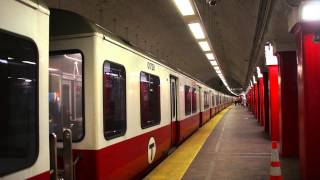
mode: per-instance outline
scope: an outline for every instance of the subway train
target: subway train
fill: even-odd
[[[234,98],[217,91],[183,72],[175,70],[157,61],[150,55],[140,50],[118,36],[81,16],[65,10],[49,9],[38,1],[11,0],[3,2],[0,8],[0,76],[2,84],[0,90],[0,107],[1,115],[0,137],[1,141],[0,156],[0,179],[130,179],[140,179],[194,132],[206,123],[217,113],[231,104]]]

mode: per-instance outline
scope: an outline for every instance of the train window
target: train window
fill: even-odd
[[[110,139],[124,135],[126,130],[126,74],[124,66],[106,61],[105,60],[103,67],[104,67],[103,72],[103,108],[104,130],[104,136],[106,139]]]
[[[140,97],[141,119],[141,127],[143,128],[147,128],[155,125],[160,124],[161,115],[160,112],[160,81],[159,77],[158,77],[144,72],[140,72]]]
[[[67,51],[58,51],[50,53],[49,64],[49,122],[50,126],[49,127],[50,133],[55,133],[59,141],[63,140],[62,139],[62,132],[64,128],[71,129],[72,133],[72,140],[75,142],[79,142],[84,136],[84,116],[83,109],[84,111],[83,94],[83,56],[81,52],[77,50],[69,50]]]
[[[186,116],[191,114],[191,110],[192,96],[191,89],[190,87],[185,85],[185,89],[184,87],[185,91],[185,114]]]
[[[214,106],[215,106],[214,94],[213,93],[211,97],[212,99],[211,103],[213,107]]]
[[[196,113],[197,111],[197,99],[196,101],[197,97],[196,99],[197,95],[196,92],[196,88],[192,88],[192,113]]]
[[[219,105],[220,104],[219,99],[219,95],[216,95],[215,101],[216,99],[216,105]]]
[[[0,112],[1,116],[0,135],[0,177],[5,175],[31,166],[36,160],[38,152],[38,53],[36,45],[30,40],[1,31],[0,32],[0,80],[1,84],[0,93]]]
[[[210,108],[209,107],[209,96],[208,92],[204,91],[204,109]]]

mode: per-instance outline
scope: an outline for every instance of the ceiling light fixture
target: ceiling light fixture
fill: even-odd
[[[213,61],[210,61],[211,65],[215,67],[216,65],[217,67],[217,63],[214,59]]]
[[[303,4],[301,12],[301,17],[303,21],[316,21],[320,20],[320,10],[319,12],[320,6],[320,2],[318,1],[308,1],[310,2],[305,2],[305,4]]]
[[[210,51],[211,50],[209,45],[207,41],[200,41],[199,44],[202,50],[205,51]]]
[[[274,56],[273,51],[273,46],[271,44],[267,44],[265,47],[265,54],[266,64],[267,66],[272,65],[277,65],[278,63],[277,58],[278,57]]]
[[[192,6],[190,2],[190,0],[174,0],[175,3],[180,12],[183,16],[194,15],[194,11]]]
[[[205,37],[204,33],[200,24],[201,23],[192,23],[188,24],[188,25],[191,31],[196,39],[204,39]]]
[[[207,53],[205,54],[208,60],[214,60],[215,59],[213,53]]]
[[[258,78],[262,78],[263,76],[259,67],[255,67],[257,68],[257,72]]]

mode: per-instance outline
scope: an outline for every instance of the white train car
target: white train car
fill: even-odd
[[[200,98],[201,96],[201,103],[200,101],[201,106],[200,117],[200,126],[204,125],[205,123],[211,119],[211,101],[210,94],[212,90],[212,89],[207,86],[203,84],[199,84],[199,87],[201,87],[200,94],[201,92]]]
[[[0,96],[0,110],[1,114],[0,137],[0,179],[10,179],[14,180],[21,179],[49,179],[50,175],[49,170],[49,161],[48,116],[48,100],[47,96],[48,82],[48,71],[49,19],[49,10],[42,4],[34,0],[29,1],[27,0],[8,0],[1,1],[0,12],[0,77],[1,81]]]
[[[217,97],[217,91],[213,89],[212,88],[211,95],[211,113],[210,111],[211,117],[213,117],[217,114],[215,113],[218,113],[217,106],[217,100],[216,95]]]
[[[6,120],[0,128],[1,147],[0,156],[0,179],[45,179],[61,177],[68,178],[75,176],[76,179],[139,179],[146,172],[167,155],[170,150],[181,143],[227,104],[221,100],[221,94],[192,78],[171,68],[167,67],[134,48],[120,38],[75,13],[62,10],[52,10],[50,17],[50,57],[49,52],[49,10],[37,1],[7,1],[1,7],[0,18],[4,18],[0,27],[1,42],[0,51],[0,65],[2,82],[6,83],[0,94],[1,113]],[[56,135],[50,135],[50,146],[48,132]],[[54,136],[59,141],[57,146]],[[13,18],[8,21],[8,15]],[[27,27],[24,22],[28,22]]]
[[[80,159],[75,166],[77,179],[122,179],[139,178],[156,162],[167,155],[168,150],[173,146],[181,142],[193,132],[199,128],[199,108],[196,100],[192,103],[192,99],[197,98],[196,81],[189,78],[155,61],[151,58],[134,49],[120,39],[105,30],[76,14],[61,10],[52,10],[51,15],[50,38],[49,83],[50,111],[50,131],[56,133],[61,140],[62,128],[68,128],[72,130],[73,146],[73,154]],[[190,105],[190,109],[185,110],[184,102],[186,98],[190,100],[187,105]]]
[[[178,133],[177,142],[180,143],[186,139],[191,134],[199,128],[200,120],[199,112],[200,112],[200,98],[199,86],[197,86],[197,82],[194,80],[185,76],[181,75],[180,74],[178,78],[179,84],[179,97],[178,95],[179,100],[178,109],[179,109],[178,114],[177,128]]]
[[[77,14],[61,10],[51,10],[50,60],[49,97],[53,98],[49,102],[55,102],[50,105],[50,131],[56,133],[61,138],[62,128],[70,128],[72,132],[74,155],[80,159],[75,166],[77,179],[122,179],[139,178],[156,162],[166,156],[169,149],[180,143],[200,127],[200,112],[202,111],[207,114],[206,121],[210,119],[210,102],[209,93],[211,89],[204,85],[159,63],[153,59],[136,50],[109,32],[90,22]],[[206,94],[206,101],[202,103],[202,97]]]

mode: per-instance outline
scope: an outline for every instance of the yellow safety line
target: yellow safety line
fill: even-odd
[[[169,156],[162,162],[151,172],[143,179],[147,180],[180,180],[183,176],[187,170],[205,142],[208,137],[222,118],[225,113],[232,108],[229,107],[219,113],[212,119],[202,127],[182,144]]]

